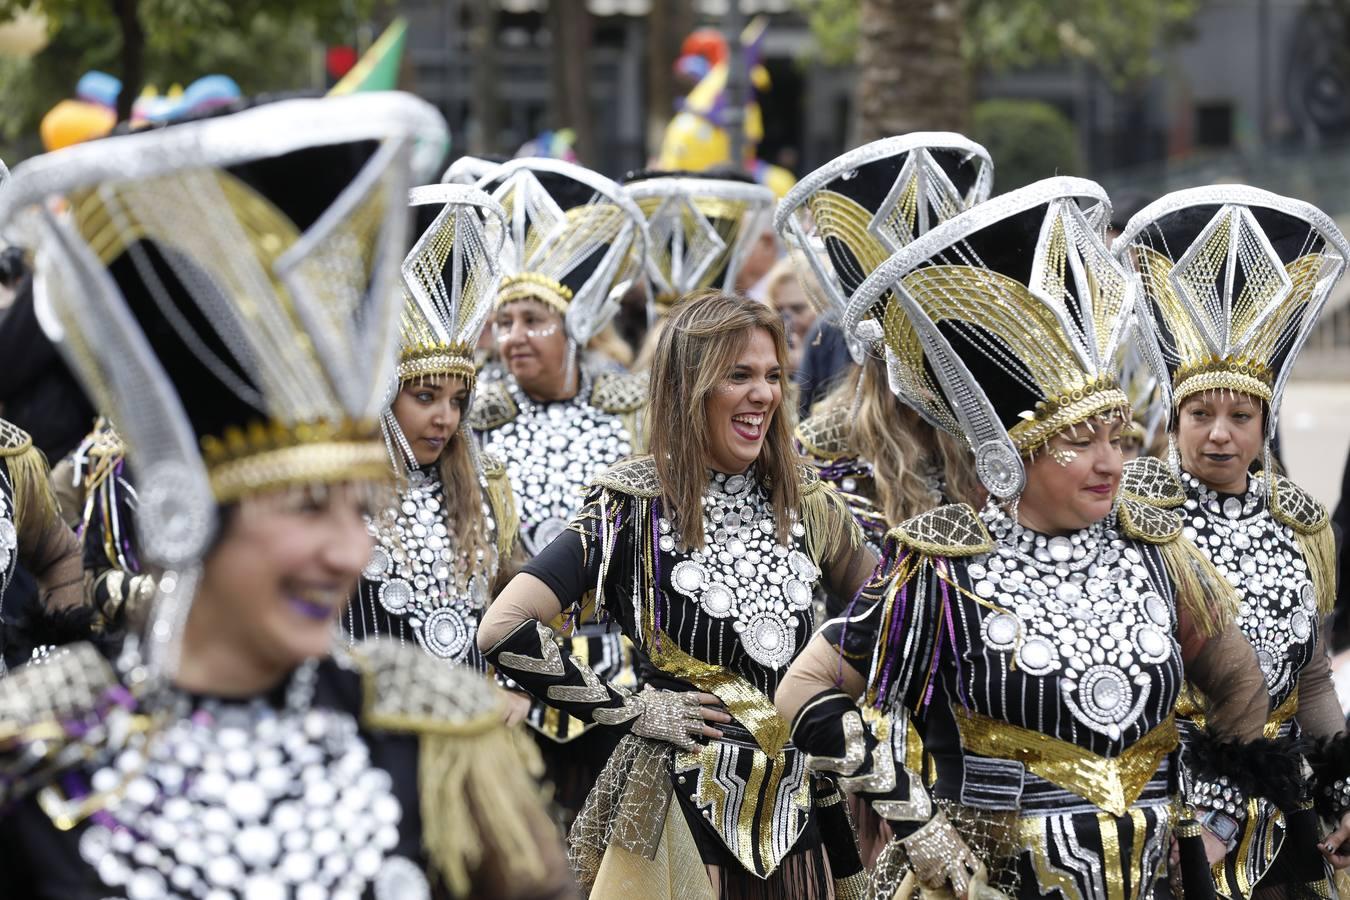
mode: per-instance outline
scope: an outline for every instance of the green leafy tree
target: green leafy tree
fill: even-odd
[[[246,93],[302,87],[312,84],[316,40],[350,41],[358,27],[383,0],[350,0],[341,4],[325,0],[289,0],[285,4],[254,0],[43,0],[39,6],[48,21],[51,39],[47,47],[31,59],[0,59],[0,132],[8,142],[35,131],[39,118],[58,101],[72,96],[78,76],[94,68],[119,76],[124,86],[118,100],[118,119],[126,120],[145,83],[155,83],[162,91],[174,83],[185,84],[202,75],[217,72],[232,76]],[[0,23],[35,4],[30,0],[0,0]]]
[[[909,128],[950,128],[968,121],[971,99],[966,89],[968,73],[1002,71],[1064,61],[1080,61],[1092,67],[1119,89],[1134,84],[1155,72],[1155,48],[1188,35],[1189,24],[1204,0],[797,0],[814,33],[821,62],[834,65],[859,65],[858,104],[862,139]],[[912,90],[914,84],[943,83],[955,85],[934,95]],[[952,75],[958,67],[966,74]]]
[[[1015,99],[992,99],[974,105],[970,135],[987,149],[994,160],[997,185],[1000,192],[1016,189],[1050,175],[1085,175],[1075,128],[1066,115],[1051,105],[1039,101]]]

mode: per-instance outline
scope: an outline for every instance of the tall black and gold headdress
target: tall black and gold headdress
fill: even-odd
[[[752,181],[681,172],[649,172],[630,177],[623,189],[645,216],[650,244],[646,258],[646,270],[652,286],[655,313],[665,315],[676,300],[694,291],[709,288],[732,290],[747,255],[770,221],[774,200],[772,191]]]
[[[507,213],[508,241],[503,253],[503,270],[496,301],[498,307],[520,299],[536,299],[562,314],[569,339],[581,348],[606,326],[617,311],[620,297],[640,272],[648,246],[643,214],[614,181],[583,167],[557,160],[528,158],[509,161],[489,172],[477,185],[503,206]]]
[[[773,223],[790,248],[801,253],[821,290],[806,293],[822,307],[818,311],[842,310],[864,279],[891,255],[931,229],[989,197],[992,187],[993,163],[984,147],[958,134],[945,132],[917,132],[877,140],[845,153],[804,177],[780,202]],[[863,335],[846,335],[855,362],[861,364],[867,352],[885,350],[876,346],[880,334],[864,325]]]
[[[401,268],[403,295],[396,380],[391,382],[381,423],[390,457],[398,472],[400,456],[405,466],[416,466],[416,459],[391,407],[401,384],[450,376],[461,378],[471,394],[477,377],[475,354],[477,342],[493,306],[501,273],[500,263],[505,237],[505,213],[501,206],[477,188],[445,183],[415,187],[409,194],[417,237]]]
[[[414,188],[409,195],[409,204],[413,209],[417,238],[401,267],[404,301],[400,324],[399,381],[448,375],[462,377],[471,386],[475,378],[474,349],[493,306],[501,273],[500,262],[505,236],[505,210],[481,190],[460,185],[434,184]]]
[[[448,143],[445,122],[431,105],[405,94],[370,93],[318,100],[288,100],[60,150],[23,163],[0,201],[0,223],[15,223],[35,241],[35,296],[60,346],[99,409],[116,421],[139,482],[139,532],[145,556],[177,573],[162,578],[160,613],[151,634],[168,648],[168,665],[176,664],[176,643],[193,575],[217,528],[219,507],[292,487],[390,477],[377,421],[394,368],[400,296],[395,283],[408,243],[407,193],[412,176],[429,177]]]
[[[1128,406],[1119,384],[1119,346],[1127,330],[1134,301],[1134,282],[1102,243],[1110,206],[1105,192],[1092,181],[1063,177],[1048,179],[985,202],[926,232],[884,262],[859,286],[845,308],[843,328],[856,330],[868,318],[878,323],[903,396],[939,426],[965,440],[975,456],[977,475],[992,494],[1005,500],[1019,495],[1025,482],[1024,459],[1065,428]]]
[[[1252,395],[1270,404],[1265,421],[1267,439],[1275,434],[1280,400],[1296,356],[1307,339],[1350,255],[1350,246],[1331,218],[1307,203],[1242,185],[1218,185],[1174,192],[1147,206],[1131,219],[1114,246],[1118,259],[1138,272],[1142,302],[1140,319],[1145,328],[1145,346],[1172,410],[1190,395],[1219,388]]]

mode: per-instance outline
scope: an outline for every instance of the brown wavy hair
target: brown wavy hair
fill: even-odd
[[[797,457],[791,438],[794,424],[792,393],[788,384],[788,349],[781,317],[767,305],[740,295],[707,291],[689,295],[675,306],[659,338],[651,368],[651,402],[647,417],[648,443],[660,481],[666,514],[678,528],[688,549],[702,549],[702,499],[708,483],[710,433],[706,413],[708,398],[728,378],[755,328],[764,330],[772,337],[783,380],[783,400],[769,420],[764,443],[752,470],[769,489],[779,540],[787,542],[792,518],[800,503]]]
[[[959,440],[928,423],[890,390],[884,361],[870,357],[814,408],[817,413],[842,408],[852,411],[849,441],[853,452],[872,465],[879,504],[887,523],[892,527],[943,502],[964,502],[980,509],[986,495],[975,474],[972,455]],[[938,469],[945,481],[946,498],[935,498],[929,488],[922,464],[925,460]]]
[[[464,552],[471,565],[477,567],[479,560],[491,562],[496,557],[496,547],[482,508],[486,499],[469,444],[472,439],[467,422],[469,405],[467,398],[461,410],[460,425],[442,450],[436,464],[442,480],[446,510],[446,524],[456,544],[455,552]],[[394,453],[399,462],[396,474],[399,491],[408,486],[408,466],[401,453]],[[459,376],[438,376],[400,382],[400,392],[408,383],[459,380]]]

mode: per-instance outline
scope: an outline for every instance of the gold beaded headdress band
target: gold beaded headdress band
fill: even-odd
[[[648,244],[642,213],[612,180],[582,167],[554,159],[517,159],[497,166],[477,184],[506,210],[507,242],[502,254],[502,277],[497,290],[496,307],[520,300],[537,299],[563,315],[568,339],[583,347],[606,326],[617,310],[619,298],[639,274]]]
[[[1269,404],[1266,435],[1273,436],[1280,398],[1291,367],[1343,270],[1350,247],[1330,217],[1308,204],[1244,185],[1219,185],[1174,192],[1152,203],[1132,218],[1114,246],[1117,257],[1138,273],[1142,300],[1140,313],[1149,360],[1168,394],[1168,406],[1174,408],[1191,395],[1218,389],[1251,395]]]
[[[745,259],[769,223],[774,200],[772,190],[750,182],[669,172],[629,181],[623,189],[645,216],[650,243],[646,267],[657,315],[666,315],[674,303],[686,295],[704,289],[732,290]]]
[[[1026,479],[1023,460],[1064,429],[1129,407],[1119,384],[1119,348],[1134,302],[1133,282],[1106,249],[1103,239],[1110,204],[1104,191],[1092,181],[1063,177],[1048,179],[978,205],[923,234],[876,268],[850,298],[841,323],[847,332],[869,317],[878,320],[899,396],[913,400],[939,426],[965,440],[975,455],[977,475],[993,495],[1006,499],[1019,495]]]
[[[400,348],[397,374],[400,382],[442,376],[459,376],[471,389],[476,375],[473,352],[493,305],[500,275],[500,259],[505,236],[505,214],[500,205],[478,189],[459,185],[437,184],[414,188],[409,195],[409,203],[417,214],[418,223],[427,222],[401,266],[404,301],[400,325]]]

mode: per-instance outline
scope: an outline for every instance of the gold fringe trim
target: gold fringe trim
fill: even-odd
[[[1319,613],[1324,616],[1332,611],[1336,598],[1336,571],[1337,561],[1334,535],[1329,522],[1309,534],[1293,529],[1296,545],[1307,564],[1317,599]]]
[[[472,876],[490,858],[501,863],[509,874],[509,884],[543,884],[548,874],[536,850],[539,841],[554,833],[535,780],[543,774],[543,764],[531,740],[519,730],[499,727],[472,736],[423,733],[419,745],[419,784],[424,847],[454,898],[468,896],[473,889]]]
[[[40,450],[30,444],[18,454],[4,456],[14,495],[14,517],[19,547],[37,548],[41,545],[43,536],[50,522],[59,517],[59,506],[50,484],[48,464]]]
[[[512,489],[505,468],[500,469],[487,473],[485,478],[487,498],[496,524],[496,546],[498,554],[499,566],[503,566],[510,558],[518,538],[520,522],[519,515]]]
[[[1174,585],[1178,609],[1186,612],[1201,633],[1207,637],[1217,636],[1230,625],[1240,600],[1228,582],[1192,542],[1184,537],[1178,537],[1158,546],[1167,571]]]
[[[857,548],[863,540],[862,534],[842,497],[831,487],[823,482],[817,481],[803,488],[801,500],[802,523],[805,529],[808,552],[819,567],[827,555],[845,548],[842,542],[847,539],[847,549],[851,550]]]

